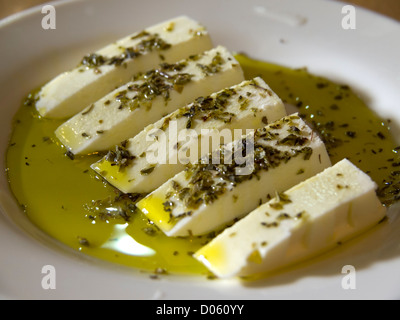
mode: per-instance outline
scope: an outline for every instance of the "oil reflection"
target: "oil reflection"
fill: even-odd
[[[124,254],[135,256],[153,256],[156,252],[152,249],[137,242],[131,236],[127,234],[125,230],[129,224],[127,223],[124,224],[116,224],[112,233],[108,241],[103,244],[102,247],[103,248],[109,249],[120,252]]]

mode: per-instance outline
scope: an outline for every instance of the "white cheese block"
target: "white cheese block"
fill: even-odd
[[[210,94],[226,87],[239,83],[244,80],[243,71],[238,63],[226,48],[219,46],[215,48],[197,55],[192,56],[173,64],[162,64],[156,69],[151,70],[113,91],[71,118],[61,125],[56,131],[56,135],[62,143],[71,152],[75,154],[81,154],[99,151],[107,150],[122,141],[133,137],[141,131],[148,125],[155,122],[164,116],[191,102],[198,97]]]
[[[379,201],[375,193],[376,185],[369,177],[346,159],[344,159],[321,173],[295,186],[283,194],[284,201],[275,199],[259,207],[231,227],[227,228],[210,242],[195,253],[194,257],[201,262],[218,277],[248,276],[263,273],[267,273],[314,256],[334,247],[338,244],[355,236],[372,227],[384,218],[386,210]]]
[[[172,63],[185,58],[190,55],[197,54],[212,48],[212,43],[207,31],[197,22],[185,16],[181,16],[146,29],[140,32],[129,35],[95,52],[84,57],[79,65],[72,70],[61,74],[45,85],[39,93],[39,99],[35,105],[41,116],[53,118],[66,118],[72,116],[81,111],[90,104],[96,101],[112,90],[130,80],[134,74],[147,71],[162,62]]]
[[[135,137],[128,140],[126,148],[130,155],[136,158],[128,164],[118,165],[113,161],[114,151],[112,151],[101,160],[90,166],[110,183],[123,192],[128,193],[149,193],[181,171],[185,169],[185,164],[196,162],[201,157],[219,147],[221,139],[223,143],[231,142],[235,137],[239,138],[245,133],[245,129],[255,129],[280,119],[286,115],[285,107],[282,101],[268,86],[260,77],[244,81],[239,84],[212,94],[206,97],[201,97],[147,127]]]
[[[318,136],[306,124],[296,113],[283,118],[265,127],[258,129],[239,140],[221,147],[223,156],[218,165],[215,160],[220,153],[216,151],[211,155],[203,158],[201,162],[188,166],[186,170],[179,173],[139,202],[136,206],[168,236],[179,236],[198,235],[213,231],[232,221],[245,215],[256,208],[260,203],[269,200],[277,192],[281,192],[305,179],[310,177],[330,166],[330,161],[325,146]],[[238,150],[233,157],[228,157],[231,149]],[[254,159],[254,168],[250,166]],[[236,156],[244,154],[243,158]],[[231,164],[226,164],[232,158]],[[254,152],[250,152],[253,145]]]

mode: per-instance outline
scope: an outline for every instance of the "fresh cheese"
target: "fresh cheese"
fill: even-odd
[[[234,225],[228,228],[194,254],[195,258],[201,262],[218,277],[246,276],[270,272],[316,255],[334,247],[338,244],[363,232],[378,223],[385,215],[385,209],[379,201],[375,193],[376,185],[368,176],[346,159],[344,159],[321,173],[295,186],[278,197],[259,207]]]
[[[283,191],[305,179],[310,177],[330,166],[330,161],[324,145],[320,139],[296,113],[283,118],[265,127],[258,129],[238,140],[224,146],[218,150],[204,157],[197,163],[189,166],[137,203],[137,207],[168,236],[183,236],[204,234],[215,230],[232,221],[245,215],[254,209],[261,203],[267,201],[277,193]]]
[[[162,62],[174,63],[191,55],[197,54],[212,48],[211,40],[205,28],[197,22],[185,16],[181,16],[146,29],[123,38],[91,54],[86,55],[77,67],[70,71],[61,74],[48,83],[40,90],[36,106],[41,116],[53,118],[66,118],[76,114],[114,89],[130,80],[133,75],[153,68]]]
[[[141,131],[148,125],[155,122],[164,116],[191,102],[200,96],[204,96],[229,86],[239,83],[244,80],[243,72],[239,64],[225,47],[219,46],[215,48],[197,55],[192,56],[173,64],[163,63],[158,67],[136,77],[136,79],[116,89],[71,118],[60,126],[56,131],[56,136],[69,151],[75,154],[83,154],[98,151],[107,150],[125,140],[133,137]]]
[[[155,123],[148,126],[140,133],[126,142],[127,157],[133,160],[128,162],[115,161],[117,150],[112,150],[101,160],[90,166],[110,183],[123,192],[128,193],[149,193],[164,183],[185,168],[185,164],[196,162],[201,157],[219,147],[221,141],[225,143],[231,142],[235,137],[239,138],[245,133],[245,129],[256,129],[264,126],[269,122],[273,122],[280,119],[286,115],[285,107],[282,101],[268,86],[260,77],[250,80],[246,80],[237,85],[222,90],[205,97],[199,97],[193,102],[164,117]],[[116,148],[122,149],[122,145]]]

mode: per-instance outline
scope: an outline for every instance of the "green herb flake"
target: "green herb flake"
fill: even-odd
[[[105,156],[105,161],[111,162],[111,166],[119,166],[119,167],[120,172],[122,170],[133,162],[136,157],[132,155],[131,154],[126,148],[126,142],[122,142],[120,145],[116,145],[113,150],[109,150],[107,154]]]
[[[141,170],[140,173],[142,175],[147,175],[151,174],[154,170],[155,169],[155,165],[151,165],[153,166],[150,166],[147,168]]]
[[[87,238],[82,237],[78,236],[78,241],[80,245],[87,247],[91,246],[90,245],[89,240],[88,242]]]

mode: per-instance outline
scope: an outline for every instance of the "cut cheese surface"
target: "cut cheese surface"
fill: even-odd
[[[138,203],[137,207],[168,236],[183,236],[204,234],[215,230],[232,221],[245,215],[256,208],[259,204],[268,200],[277,192],[281,192],[323,170],[331,164],[324,144],[320,139],[297,114],[293,114],[252,132],[238,140],[224,146],[220,149],[202,158],[198,163],[188,166],[184,171],[177,174]]]
[[[197,22],[185,16],[181,16],[146,29],[123,38],[91,54],[86,55],[77,67],[56,77],[44,86],[39,93],[38,99],[36,106],[41,116],[53,118],[66,118],[76,114],[114,89],[130,80],[132,76],[140,72],[144,72],[155,67],[161,62],[173,63],[189,56],[203,52],[212,48],[212,42],[205,28]]]
[[[160,119],[164,116],[191,102],[200,96],[205,96],[224,88],[239,83],[244,80],[243,72],[240,66],[228,50],[224,47],[220,46],[197,55],[192,56],[173,64],[162,64],[158,67],[136,77],[136,79],[116,89],[68,120],[56,130],[56,136],[71,153],[78,154],[107,150],[125,140],[133,137],[149,125]]]
[[[340,242],[347,240],[370,228],[384,218],[386,210],[379,201],[375,193],[376,185],[368,176],[346,159],[344,159],[326,170],[286,191],[280,197],[275,198],[260,206],[244,218],[225,230],[193,255],[218,277],[248,276],[272,271],[305,259],[332,248]]]
[[[223,143],[231,142],[235,137],[239,138],[245,133],[245,129],[256,129],[264,126],[269,122],[277,121],[286,115],[285,106],[280,99],[261,78],[255,78],[204,97],[199,97],[193,102],[164,117],[155,123],[150,125],[133,138],[128,140],[126,149],[134,159],[128,165],[120,163],[116,164],[113,156],[116,151],[110,151],[102,160],[90,166],[110,183],[125,193],[147,193],[152,191],[181,171],[185,170],[185,164],[196,162],[201,157],[215,149],[219,148],[221,139]]]

